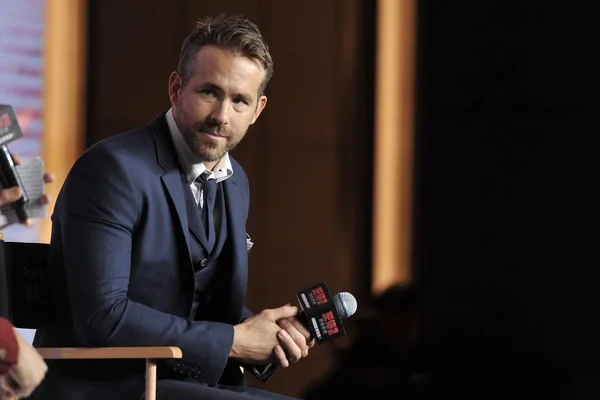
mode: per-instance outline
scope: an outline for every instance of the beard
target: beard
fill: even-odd
[[[183,113],[178,113],[178,115],[174,115],[184,140],[192,152],[200,161],[215,162],[219,160],[228,152],[235,148],[246,134],[246,131],[242,132],[236,132],[226,127],[216,120],[209,118],[199,121],[193,121],[183,115]],[[212,138],[204,133],[218,133],[225,137],[222,139]]]

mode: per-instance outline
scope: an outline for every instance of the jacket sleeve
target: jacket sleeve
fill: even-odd
[[[141,205],[141,190],[127,165],[130,161],[103,147],[89,150],[75,163],[63,187],[57,206],[59,212],[52,218],[57,218],[61,227],[65,274],[75,332],[80,340],[88,346],[179,346],[182,350],[185,362],[197,371],[199,381],[209,384],[217,383],[226,365],[233,340],[233,326],[225,323],[201,321],[195,321],[166,313],[131,300],[128,295],[133,244],[133,232],[139,224],[143,224]]]
[[[19,351],[18,344],[14,328],[10,321],[5,318],[0,317],[0,375],[7,374],[12,366],[17,363]]]

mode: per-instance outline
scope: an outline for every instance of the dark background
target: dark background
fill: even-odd
[[[449,393],[473,394],[485,398],[526,393],[553,398],[592,398],[597,392],[600,321],[596,316],[599,303],[599,274],[592,245],[593,189],[599,175],[596,161],[592,167],[592,156],[598,153],[593,140],[598,134],[600,49],[596,45],[598,7],[591,2],[561,3],[518,1],[419,1],[416,163],[416,238],[414,267],[424,289],[428,335],[436,343],[433,357]]]

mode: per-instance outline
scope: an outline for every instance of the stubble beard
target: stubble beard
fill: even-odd
[[[202,140],[198,129],[193,128],[189,129],[186,129],[186,133],[182,131],[183,138],[192,152],[200,161],[215,162],[217,161],[225,154],[227,146],[220,146],[217,140],[206,138]]]
[[[192,152],[200,161],[213,162],[217,162],[228,152],[237,146],[246,133],[239,135],[225,129],[224,132],[227,137],[223,140],[212,139],[208,136],[201,133],[206,125],[211,126],[206,120],[195,123],[188,121],[181,113],[174,114],[177,124],[186,143]]]

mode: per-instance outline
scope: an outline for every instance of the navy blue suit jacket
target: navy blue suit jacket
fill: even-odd
[[[179,346],[183,351],[184,361],[196,368],[201,382],[212,384],[218,383],[226,365],[233,338],[233,325],[252,315],[245,307],[247,272],[246,224],[249,207],[249,186],[247,177],[241,166],[232,158],[233,176],[223,182],[228,225],[228,258],[231,269],[225,304],[220,305],[223,312],[219,322],[194,321],[189,318],[194,294],[194,271],[189,249],[190,236],[183,190],[185,177],[177,159],[164,114],[145,127],[111,137],[89,148],[74,164],[59,194],[54,211],[49,266],[53,280],[58,312],[49,325],[38,330],[35,341],[36,346]]]

